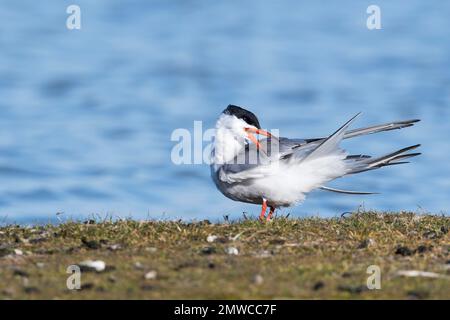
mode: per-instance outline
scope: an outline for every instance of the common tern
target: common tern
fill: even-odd
[[[232,200],[261,205],[260,220],[270,220],[275,210],[281,207],[288,207],[301,202],[305,199],[306,194],[315,189],[351,194],[373,194],[373,192],[365,192],[342,190],[324,186],[329,182],[340,177],[376,169],[387,166],[396,165],[406,163],[405,159],[419,155],[421,153],[408,153],[412,150],[418,148],[419,144],[404,148],[380,157],[374,157],[362,154],[350,155],[338,146],[342,140],[370,134],[413,126],[419,119],[395,122],[352,130],[347,130],[360,113],[354,116],[336,131],[328,137],[308,139],[293,139],[275,136],[261,128],[259,121],[255,114],[239,106],[230,105],[220,114],[215,127],[215,135],[211,155],[211,174],[216,186],[224,195]],[[255,135],[262,135],[266,137],[258,141]],[[266,213],[268,206],[270,210],[266,218]]]

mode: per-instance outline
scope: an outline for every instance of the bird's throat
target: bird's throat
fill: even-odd
[[[223,164],[231,162],[239,153],[245,146],[245,142],[244,138],[238,137],[235,136],[225,130],[216,129],[216,135],[214,139],[214,147],[213,162],[216,164]]]

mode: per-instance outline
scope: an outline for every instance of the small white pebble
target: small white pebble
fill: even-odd
[[[79,264],[80,267],[84,267],[90,269],[92,269],[98,272],[101,272],[105,270],[106,266],[105,262],[100,260],[85,260]]]
[[[23,251],[19,249],[14,249],[15,256],[16,255],[20,256],[23,255]]]
[[[261,285],[264,281],[263,277],[261,275],[257,274],[253,277],[253,283],[257,285]]]
[[[156,279],[157,275],[157,272],[153,270],[148,272],[147,272],[144,277],[147,280],[151,280]]]
[[[206,241],[209,243],[211,243],[215,241],[218,237],[215,235],[208,235]]]
[[[40,268],[44,268],[45,264],[41,262],[37,262],[36,265],[36,267]]]
[[[234,247],[228,247],[227,250],[227,254],[232,255],[238,255],[239,253],[238,249]]]
[[[149,247],[145,248],[146,251],[151,253],[155,253],[157,250],[157,248],[153,247]]]
[[[134,265],[135,268],[138,269],[143,269],[144,266],[143,265],[141,262],[135,262]]]
[[[109,245],[109,250],[114,251],[121,249],[121,245],[119,244],[114,244],[110,246]]]

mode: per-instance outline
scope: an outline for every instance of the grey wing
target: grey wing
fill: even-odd
[[[331,135],[325,139],[290,139],[281,137],[279,138],[268,138],[260,140],[260,146],[258,150],[255,144],[247,144],[238,155],[234,158],[232,162],[227,164],[228,171],[236,173],[255,168],[255,167],[269,164],[274,161],[295,159],[300,160],[313,157],[316,158],[334,151],[345,135],[346,130],[360,113],[358,113]]]
[[[343,138],[347,129],[351,124],[361,113],[358,113],[349,120],[334,133],[324,140],[320,142],[320,143],[311,153],[306,156],[308,159],[317,158],[329,154],[337,149],[339,144]]]
[[[319,143],[313,142],[303,139],[290,139],[281,137],[279,138],[269,138],[260,140],[260,149],[258,150],[255,144],[249,144],[231,161],[221,166],[218,177],[221,180],[229,183],[240,182],[251,179],[260,178],[271,174],[270,164],[277,161],[290,159],[294,155],[307,154],[306,150],[314,149]],[[304,148],[308,145],[311,145],[311,148]]]
[[[338,150],[338,146],[344,136],[347,129],[351,124],[361,113],[358,113],[332,134],[325,139],[316,139],[302,140],[305,142],[303,144],[295,145],[294,146],[288,143],[284,143],[288,146],[287,148],[284,147],[279,149],[284,151],[280,158],[281,160],[286,159],[298,161],[301,161],[307,158],[311,160],[312,159],[321,157],[329,154]],[[284,144],[281,140],[279,145]]]
[[[327,138],[297,139],[288,139],[280,140],[280,159],[294,159],[301,160],[307,157],[309,158],[319,156],[328,152],[337,147],[337,146],[342,139],[347,139],[369,134],[405,128],[409,127],[420,121],[419,119],[406,120],[393,122],[351,130],[346,130],[349,126],[360,113],[359,113],[351,119],[333,134]]]

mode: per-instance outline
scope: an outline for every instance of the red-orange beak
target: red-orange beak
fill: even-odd
[[[256,145],[259,150],[260,148],[260,144],[258,140],[253,134],[253,133],[263,135],[267,137],[274,137],[272,134],[264,130],[251,127],[247,128],[244,128],[244,129],[247,133],[247,137]]]

